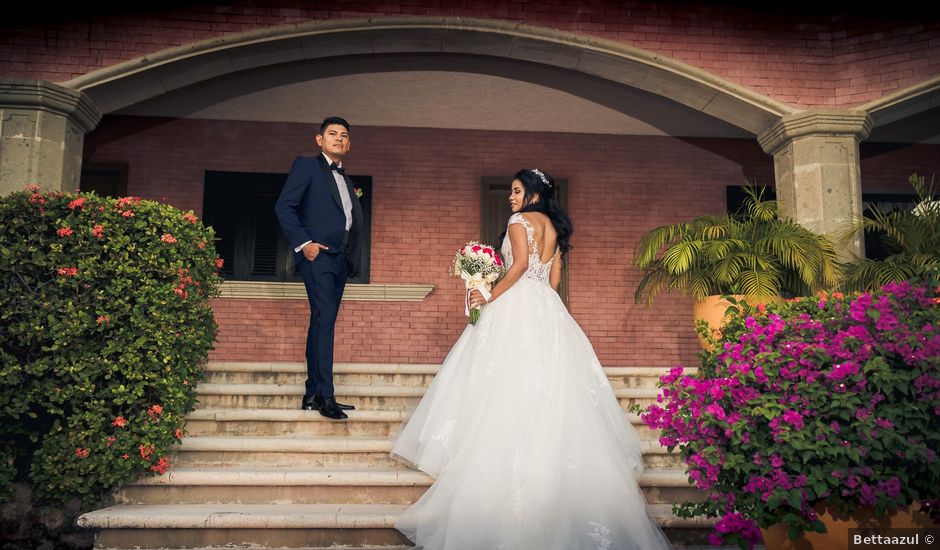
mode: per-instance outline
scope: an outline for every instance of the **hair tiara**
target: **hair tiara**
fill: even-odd
[[[545,185],[548,187],[552,187],[552,186],[545,174],[538,169],[531,169],[530,171],[537,175],[543,183]]]

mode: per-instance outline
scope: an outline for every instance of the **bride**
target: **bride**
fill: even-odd
[[[500,248],[509,270],[496,285],[476,325],[468,326],[455,344],[417,408],[397,436],[392,452],[436,479],[427,492],[400,516],[395,526],[420,548],[481,550],[498,549],[599,549],[603,550],[672,548],[658,526],[648,517],[645,500],[634,478],[643,468],[639,439],[626,417],[589,342],[556,293],[572,232],[571,221],[554,199],[554,179],[535,168],[515,174],[509,201],[513,212]],[[485,300],[476,290],[471,296],[472,303],[483,304]]]

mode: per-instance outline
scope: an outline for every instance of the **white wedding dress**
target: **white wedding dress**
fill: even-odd
[[[529,244],[529,265],[523,276],[493,303],[486,305],[477,324],[466,327],[418,406],[397,437],[392,453],[437,479],[427,492],[400,516],[395,526],[421,549],[505,550],[643,549],[672,548],[658,526],[651,520],[635,478],[643,469],[640,441],[619,404],[588,339],[549,284],[550,263],[542,264],[531,226],[521,214],[514,214],[508,223],[525,225]],[[508,267],[513,261],[508,237],[501,248]]]

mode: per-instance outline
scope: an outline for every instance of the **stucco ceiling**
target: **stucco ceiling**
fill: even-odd
[[[280,66],[239,73],[176,91],[119,111],[119,114],[235,120],[314,123],[336,113],[359,125],[619,134],[733,137],[750,138],[750,134],[727,123],[658,96],[574,72],[520,62],[486,58],[414,55],[386,57],[350,58]]]
[[[695,137],[754,138],[751,134],[730,124],[657,95],[573,71],[514,60],[473,56],[412,54],[357,56],[281,65],[237,73],[190,86],[123,109],[118,113],[129,115],[230,120],[295,122],[314,124],[331,115],[344,116],[354,125],[472,129]],[[940,116],[936,109],[924,116],[875,129],[869,141],[921,143],[940,143]]]

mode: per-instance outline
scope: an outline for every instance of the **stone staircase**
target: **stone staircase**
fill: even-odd
[[[409,541],[393,528],[396,516],[432,485],[431,477],[408,467],[389,456],[394,436],[433,378],[440,365],[382,364],[336,364],[334,376],[337,399],[357,406],[346,421],[332,421],[315,412],[298,410],[306,373],[302,364],[209,363],[206,380],[198,386],[199,407],[187,416],[187,435],[176,452],[171,470],[162,476],[143,479],[114,491],[115,505],[80,516],[79,525],[97,529],[96,549],[170,548],[374,548],[384,550],[410,547]],[[681,461],[659,445],[656,436],[634,415],[628,415],[644,442],[647,470],[639,481],[653,516],[677,547],[704,544],[710,521],[679,518],[671,514],[671,503],[702,496],[688,484]],[[656,381],[667,369],[609,367],[605,370],[623,408],[656,401]]]

